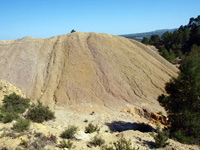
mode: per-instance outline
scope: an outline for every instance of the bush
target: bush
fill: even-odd
[[[10,111],[14,112],[18,114],[20,114],[24,113],[27,108],[29,108],[30,104],[29,105],[30,101],[30,100],[25,98],[19,97],[21,96],[14,94],[16,93],[13,93],[8,96],[6,95],[5,97],[4,95],[3,104],[0,109],[2,113],[3,112],[10,112]]]
[[[105,140],[100,137],[96,136],[92,139],[91,143],[92,145],[97,146],[102,146],[105,142]]]
[[[18,132],[22,132],[29,129],[30,124],[30,120],[19,118],[15,124],[13,124],[13,128],[12,129]]]
[[[5,113],[1,113],[0,116],[0,121],[4,123],[8,123],[13,121],[13,120],[18,118],[19,117],[18,114],[17,114],[14,112],[3,112]]]
[[[155,142],[155,146],[158,148],[167,146],[169,143],[167,142],[169,137],[169,131],[167,130],[161,131],[160,127],[158,125],[156,131],[157,131],[157,135],[156,136],[154,132],[153,131],[150,135],[154,138]]]
[[[113,143],[115,147],[116,150],[135,150],[135,148],[132,148],[132,145],[130,140],[127,141],[124,137],[121,137],[118,141]]]
[[[3,103],[1,107],[0,108],[0,121],[4,123],[12,122],[13,120],[18,118],[20,113],[21,114],[24,113],[27,108],[28,108],[30,104],[29,105],[30,100],[28,99],[23,98],[19,96],[14,93],[11,94],[7,96],[4,96]]]
[[[87,123],[88,121],[89,120],[85,119],[84,122]]]
[[[113,143],[114,146],[104,146],[103,145],[102,150],[137,150],[140,148],[137,149],[133,148],[132,145],[131,141],[129,139],[128,141],[122,136],[119,140]]]
[[[26,118],[32,120],[33,122],[42,123],[42,122],[50,120],[55,118],[54,114],[55,113],[51,111],[48,106],[43,106],[43,105],[39,100],[37,105],[35,105],[33,104],[27,113]]]
[[[64,138],[69,139],[73,138],[75,134],[77,131],[78,127],[74,126],[68,126],[68,127],[63,133],[62,131],[61,137]]]
[[[73,144],[69,139],[67,142],[64,140],[63,139],[60,143],[60,146],[58,147],[62,148],[66,148],[71,149],[73,145]]]
[[[85,127],[85,133],[92,133],[96,131],[99,131],[100,130],[97,124],[95,127],[92,123],[89,123],[89,125]]]

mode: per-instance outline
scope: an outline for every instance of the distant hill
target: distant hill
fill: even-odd
[[[140,42],[142,42],[140,41],[144,38],[142,37],[147,37],[149,39],[151,36],[152,35],[156,34],[160,36],[161,37],[163,33],[168,32],[166,31],[171,32],[172,32],[177,29],[160,29],[162,30],[157,30],[149,32],[145,32],[141,33],[130,34],[120,35],[120,36],[136,40]]]

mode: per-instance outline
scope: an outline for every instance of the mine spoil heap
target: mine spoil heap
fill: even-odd
[[[155,112],[162,109],[157,101],[157,97],[164,92],[165,83],[173,77],[177,76],[178,69],[164,59],[156,52],[150,48],[136,41],[117,36],[107,34],[91,33],[84,33],[76,32],[74,33],[57,36],[46,39],[38,38],[26,37],[18,40],[0,41],[0,78],[7,81],[20,88],[25,95],[33,100],[39,99],[44,103],[50,106],[59,106],[71,108],[84,108],[91,107],[111,109],[120,109],[124,107],[131,106],[138,108],[150,109]]]

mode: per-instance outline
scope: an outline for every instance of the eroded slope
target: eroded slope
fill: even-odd
[[[56,106],[85,107],[101,106],[108,108],[121,108],[129,105],[133,105],[137,107],[143,107],[160,110],[160,107],[156,100],[158,95],[164,92],[164,85],[171,77],[175,76],[178,70],[155,52],[141,43],[121,37],[106,34],[88,33],[81,33],[77,32],[70,34],[57,36],[47,39],[37,39],[29,37],[17,40],[9,41],[0,41],[0,77],[10,82],[20,88],[26,95],[34,100],[40,99],[47,104],[53,106],[58,105]]]

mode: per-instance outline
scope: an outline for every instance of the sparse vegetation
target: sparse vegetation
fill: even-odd
[[[56,145],[57,141],[57,137],[55,135],[51,134],[50,134],[49,135],[47,138],[48,140],[54,142]]]
[[[69,139],[73,138],[75,134],[77,131],[78,127],[74,126],[68,126],[68,127],[63,133],[62,131],[61,137],[64,138]]]
[[[13,124],[13,128],[12,129],[18,132],[22,132],[29,129],[30,124],[30,120],[19,118],[15,124]]]
[[[156,130],[157,134],[156,135],[153,131],[150,135],[154,138],[155,142],[155,146],[158,148],[167,146],[169,143],[168,141],[167,143],[169,136],[169,131],[167,130],[161,131],[160,126],[159,127],[158,125]]]
[[[48,106],[44,106],[39,100],[38,103],[35,105],[34,103],[31,107],[27,113],[26,118],[32,120],[34,122],[41,123],[45,121],[51,120],[55,118],[54,114],[55,113],[51,111]]]
[[[102,146],[102,150],[137,150],[139,149],[133,148],[132,144],[130,140],[126,140],[122,135],[119,140],[113,143],[113,145],[109,146]]]
[[[164,112],[160,111],[159,110],[158,115],[163,115],[163,113]]]
[[[105,144],[105,140],[98,136],[95,136],[90,143],[96,147],[97,146],[103,146],[101,145]]]
[[[113,143],[113,144],[116,150],[134,150],[134,148],[132,148],[132,145],[130,140],[127,140],[123,137],[122,137],[117,141]]]
[[[90,115],[94,115],[95,113],[93,110],[90,114]]]
[[[23,147],[25,148],[28,148],[28,142],[26,140],[22,139],[20,144],[18,145]]]
[[[100,130],[97,124],[96,126],[91,123],[89,123],[89,125],[85,127],[85,133],[92,133]]]
[[[84,122],[87,123],[88,121],[89,120],[85,119]]]
[[[105,130],[106,133],[110,132],[108,131],[110,130]]]
[[[67,142],[64,140],[63,139],[60,143],[59,147],[62,148],[68,148],[70,150],[72,148],[73,144],[69,139]]]
[[[3,132],[0,136],[0,138],[2,138],[6,136],[5,132],[4,134]]]

